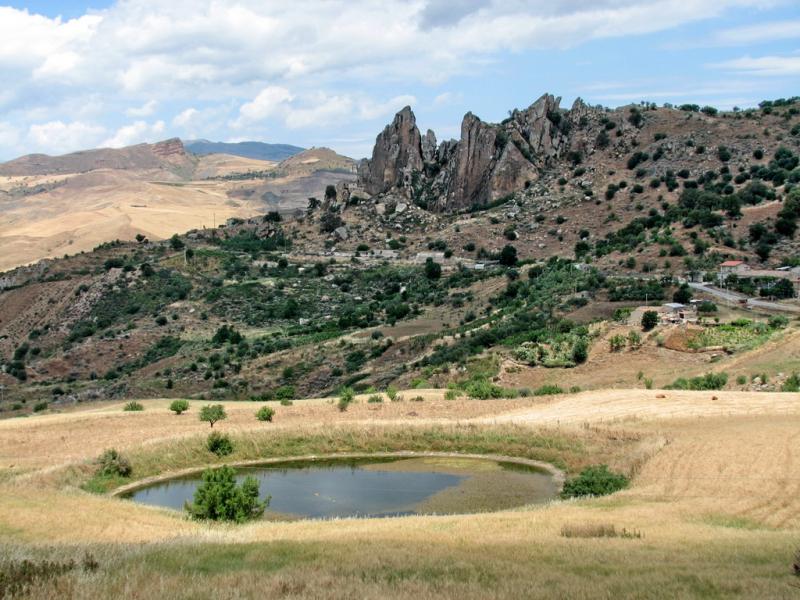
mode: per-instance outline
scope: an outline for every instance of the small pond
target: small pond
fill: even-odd
[[[557,486],[551,474],[530,466],[484,459],[431,457],[385,458],[308,460],[237,468],[237,478],[252,476],[258,479],[262,498],[272,497],[264,518],[276,520],[290,520],[306,518],[366,517],[384,517],[420,514],[448,514],[493,511],[547,501],[557,494]],[[125,496],[135,502],[181,510],[186,502],[191,500],[202,479],[199,474],[159,482],[132,492]]]

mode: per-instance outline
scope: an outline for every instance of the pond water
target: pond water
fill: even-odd
[[[252,476],[258,479],[262,498],[271,497],[265,518],[277,520],[291,520],[305,518],[365,517],[385,517],[418,514],[446,514],[491,511],[547,501],[557,494],[557,486],[549,473],[527,466],[481,459],[427,457],[423,458],[380,458],[295,461],[237,468],[237,479]],[[187,501],[191,502],[195,491],[202,479],[199,474],[160,482],[130,493],[126,497],[135,502],[181,510]]]

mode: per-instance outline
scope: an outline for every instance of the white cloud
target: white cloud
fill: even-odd
[[[762,42],[771,42],[786,39],[796,39],[800,37],[800,19],[761,23],[753,25],[723,30],[714,33],[708,41],[707,45],[730,46],[745,45]]]
[[[13,148],[19,141],[21,134],[20,130],[17,127],[10,123],[0,121],[0,148]]]
[[[751,75],[762,76],[791,76],[800,75],[800,56],[772,56],[754,57],[747,56],[740,58],[711,64],[709,66],[722,69],[735,71]]]
[[[109,138],[102,142],[103,147],[119,148],[139,143],[159,141],[163,135],[165,128],[165,124],[162,120],[151,124],[144,121],[137,121],[120,128]]]
[[[463,102],[463,95],[459,92],[451,92],[447,91],[437,95],[433,101],[433,105],[437,107],[446,106]]]
[[[50,57],[59,53],[70,54],[86,48],[100,26],[103,18],[97,15],[85,15],[77,19],[62,21],[59,17],[54,19],[5,6],[0,6],[0,65],[9,64],[16,66],[23,64],[35,69]]]
[[[31,125],[28,131],[27,138],[29,143],[34,150],[64,153],[94,146],[99,138],[106,132],[104,127],[80,121],[75,121],[67,123],[59,120]]]
[[[411,106],[415,105],[417,101],[415,96],[411,95],[401,95],[392,98],[384,102],[375,102],[371,100],[363,100],[360,105],[359,109],[359,113],[362,118],[369,120],[394,114],[405,106]]]
[[[154,100],[149,100],[144,104],[138,107],[131,107],[125,111],[126,116],[131,117],[138,118],[151,116],[155,112],[158,105],[158,102]]]
[[[260,91],[253,100],[242,105],[239,111],[239,117],[234,124],[235,127],[242,127],[286,112],[288,107],[288,103],[292,101],[293,97],[289,90],[283,87],[277,86],[269,86]]]
[[[186,109],[173,118],[172,123],[173,125],[184,128],[190,125],[193,120],[200,112],[196,109],[192,107]]]
[[[486,73],[506,52],[573,47],[596,39],[642,35],[715,18],[740,7],[763,7],[787,0],[718,0],[711,2],[676,0],[561,0],[554,2],[527,0],[310,0],[299,2],[192,0],[117,0],[107,8],[73,19],[51,18],[8,7],[0,7],[0,109],[5,121],[19,119],[22,130],[45,121],[107,128],[100,138],[115,142],[150,136],[154,125],[138,125],[142,120],[166,119],[172,127],[198,128],[210,122],[213,107],[216,129],[227,123],[243,134],[270,121],[295,129],[370,121],[389,114],[413,98],[395,95],[425,84],[444,82],[455,76]],[[788,21],[719,32],[720,40],[767,39],[774,34],[788,40],[792,25]],[[796,73],[788,57],[780,64],[766,65],[767,57],[738,71],[755,74]],[[462,101],[457,96],[444,93],[434,101],[434,107]],[[95,115],[79,111],[88,105],[99,107]],[[120,126],[124,115],[135,122]]]
[[[260,91],[253,100],[242,105],[239,110],[239,117],[230,124],[239,129],[261,123],[269,119],[278,119],[291,129],[311,127],[323,127],[338,123],[351,122],[356,119],[370,120],[392,114],[406,105],[415,104],[416,98],[411,95],[400,95],[385,101],[378,101],[368,96],[349,94],[330,94],[323,91],[318,91],[295,95],[286,87],[270,86]]]
[[[77,52],[69,51],[57,52],[50,55],[46,58],[42,64],[33,71],[33,79],[42,79],[52,77],[63,77],[75,68],[81,60],[80,56]]]

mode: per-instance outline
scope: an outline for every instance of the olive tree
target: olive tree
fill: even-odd
[[[226,419],[227,415],[225,411],[224,406],[220,404],[214,405],[207,405],[201,408],[199,416],[200,421],[209,422],[212,428],[216,422]]]

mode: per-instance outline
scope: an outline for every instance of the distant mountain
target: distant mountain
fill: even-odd
[[[27,176],[83,173],[99,169],[130,170],[141,170],[154,169],[181,173],[190,172],[194,167],[192,158],[187,155],[180,140],[175,137],[155,144],[141,144],[117,149],[107,148],[86,150],[58,156],[39,154],[27,155],[5,163],[0,163],[0,176]]]
[[[248,141],[236,143],[214,142],[202,139],[198,140],[185,141],[184,145],[187,151],[197,155],[220,154],[225,154],[261,160],[280,161],[302,152],[304,148],[286,144],[274,144],[252,141]]]

